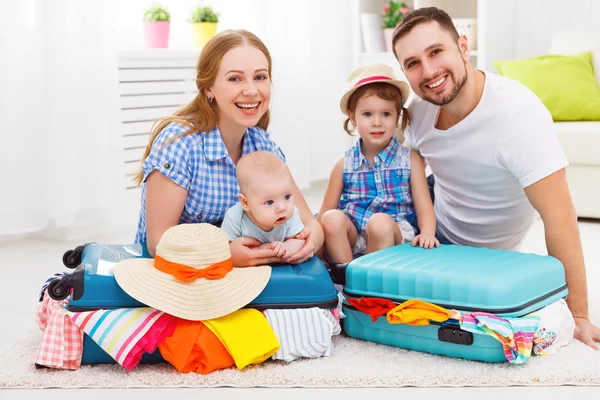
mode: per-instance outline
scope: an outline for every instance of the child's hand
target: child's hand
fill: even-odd
[[[414,238],[411,245],[415,246],[419,245],[421,248],[425,248],[430,249],[434,247],[439,247],[440,245],[439,241],[436,239],[434,235],[429,234],[425,233],[421,233]]]
[[[305,243],[305,240],[297,239],[291,238],[293,239],[287,239],[283,244],[286,249],[286,257],[287,257],[285,261],[289,263],[291,260],[292,256],[296,255],[303,247]]]
[[[316,250],[315,248],[312,231],[310,227],[305,227],[301,232],[294,236],[294,239],[298,239],[301,243],[301,247],[299,250],[292,252],[286,261],[291,264],[299,264],[305,261],[314,256]]]
[[[275,253],[276,256],[282,258],[286,257],[288,253],[287,249],[283,242],[279,241],[274,241],[269,244],[271,248]]]

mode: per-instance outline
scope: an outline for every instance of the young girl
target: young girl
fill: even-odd
[[[331,264],[342,264],[351,261],[354,254],[364,254],[409,241],[424,248],[440,247],[435,237],[436,219],[425,175],[425,166],[419,155],[399,143],[395,136],[400,116],[402,116],[400,128],[404,129],[410,121],[404,105],[410,92],[408,84],[397,80],[391,68],[385,65],[376,64],[357,68],[349,76],[349,88],[343,96],[340,103],[341,111],[348,116],[343,127],[349,135],[356,129],[360,137],[355,146],[347,150],[344,156],[334,165],[319,214],[319,221],[323,226],[327,258]],[[418,219],[420,234],[416,235],[411,223]],[[352,128],[347,127],[350,121]]]

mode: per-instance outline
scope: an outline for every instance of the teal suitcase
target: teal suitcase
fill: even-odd
[[[388,299],[398,304],[411,299],[418,299],[449,309],[455,309],[462,312],[486,312],[505,317],[520,317],[542,308],[566,296],[568,292],[563,264],[555,257],[491,249],[445,245],[432,249],[423,249],[407,243],[375,252],[356,259],[349,263],[346,269],[344,294],[346,298],[374,297]],[[502,345],[494,338],[486,334],[473,333],[461,330],[459,325],[433,322],[429,325],[415,326],[404,324],[390,324],[384,316],[373,322],[371,317],[344,301],[343,308],[346,317],[343,321],[344,332],[350,337],[418,351],[487,362],[501,362],[506,361]]]

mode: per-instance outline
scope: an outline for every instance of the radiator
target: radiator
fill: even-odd
[[[119,53],[118,64],[119,93],[120,101],[120,133],[122,137],[123,153],[123,188],[126,192],[126,197],[136,201],[136,206],[139,199],[139,188],[132,180],[140,166],[143,154],[149,140],[149,136],[152,126],[157,119],[171,114],[196,96],[197,92],[195,84],[195,68],[199,54],[197,50],[177,50],[147,49],[149,50],[125,51]]]

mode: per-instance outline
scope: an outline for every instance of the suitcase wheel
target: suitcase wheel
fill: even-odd
[[[66,280],[61,279],[57,279],[50,282],[48,286],[48,293],[51,298],[58,301],[66,299],[70,293],[70,287]]]
[[[63,255],[62,261],[64,265],[68,268],[72,269],[77,267],[81,263],[81,259],[83,251],[85,247],[83,244],[82,246],[78,246],[72,250],[67,250]]]

